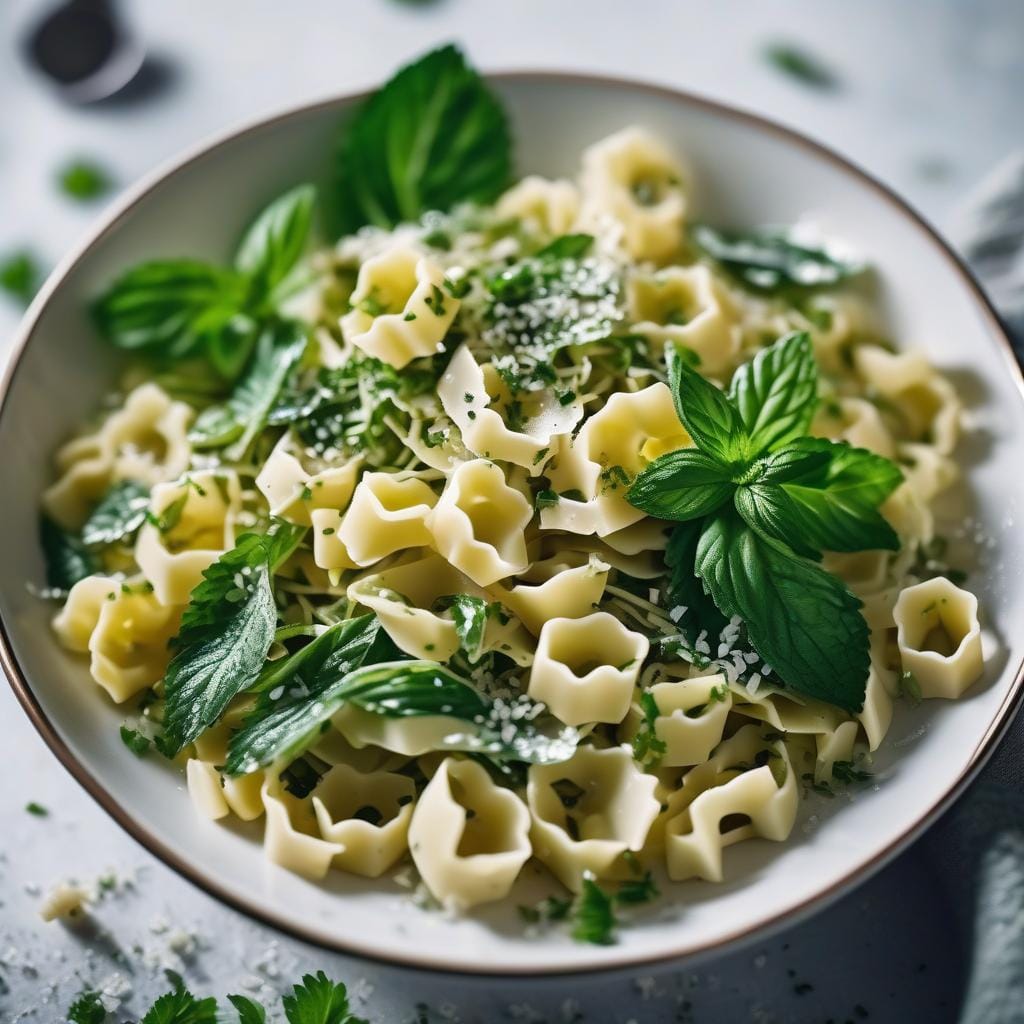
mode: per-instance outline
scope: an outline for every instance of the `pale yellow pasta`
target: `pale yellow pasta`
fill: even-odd
[[[409,844],[414,862],[431,893],[447,908],[461,910],[505,897],[531,853],[529,838],[530,816],[524,804],[512,793],[495,785],[484,768],[472,761],[447,758],[442,762],[416,804],[409,830]]]
[[[397,247],[363,263],[350,301],[353,309],[341,318],[341,328],[346,340],[369,355],[400,369],[415,358],[436,353],[460,306],[460,301],[452,295],[442,268],[431,259],[408,247]]]
[[[194,807],[200,816],[211,821],[218,820],[228,815],[230,811],[221,787],[221,778],[214,765],[192,757],[186,763],[186,776],[188,792]]]
[[[514,217],[529,222],[532,226],[546,234],[555,236],[569,233],[577,220],[580,204],[579,190],[572,182],[562,179],[551,180],[537,175],[528,175],[508,190],[496,202],[496,214],[502,218]]]
[[[546,706],[561,721],[572,726],[595,722],[619,723],[626,717],[640,668],[649,648],[649,641],[644,635],[629,630],[615,617],[605,612],[596,612],[577,618],[560,617],[548,620],[541,629],[528,684],[528,695]]]
[[[395,718],[373,714],[354,705],[347,705],[334,715],[332,723],[347,741],[357,748],[372,746],[407,757],[417,757],[445,747],[449,737],[462,737],[465,733],[465,723],[457,718],[438,715]]]
[[[896,454],[894,440],[877,407],[863,398],[845,397],[824,404],[818,409],[812,429],[816,435],[846,442],[855,447],[867,449],[890,459]]]
[[[897,641],[903,671],[912,673],[923,697],[958,698],[979,678],[984,669],[977,599],[973,594],[957,587],[944,577],[937,577],[906,588],[901,592],[893,613],[898,632]]]
[[[534,853],[566,887],[579,892],[586,872],[600,878],[630,878],[634,873],[623,854],[641,852],[661,807],[655,793],[659,780],[639,769],[628,746],[600,750],[592,747],[581,747],[569,761],[559,764],[530,767],[527,796],[532,821],[531,838]]]
[[[359,566],[369,566],[395,551],[428,545],[432,538],[426,522],[438,498],[429,485],[417,478],[400,479],[391,473],[365,473],[356,487],[349,505],[337,530],[337,536],[348,556]]]
[[[271,862],[312,880],[319,880],[325,877],[335,857],[345,851],[343,845],[320,838],[316,817],[310,803],[295,797],[283,789],[277,781],[268,776],[263,785],[261,793],[265,811],[264,853]]]
[[[580,181],[582,196],[581,223],[601,233],[611,221],[626,253],[637,260],[665,261],[678,252],[682,243],[682,229],[687,206],[682,167],[660,140],[641,128],[629,128],[612,135],[589,147],[583,154]]]

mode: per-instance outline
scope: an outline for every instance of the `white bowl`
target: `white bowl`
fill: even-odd
[[[41,580],[41,555],[36,546],[37,498],[50,477],[53,449],[92,411],[113,381],[117,359],[90,331],[84,304],[122,268],[148,258],[190,254],[224,259],[252,212],[287,186],[315,175],[324,165],[338,117],[355,99],[335,99],[273,117],[207,143],[133,189],[81,247],[58,267],[28,313],[7,372],[0,413],[5,488],[0,508],[0,655],[17,695],[51,749],[99,803],[138,841],[205,890],[256,918],[333,949],[434,969],[530,975],[620,967],[704,954],[821,906],[883,864],[938,815],[982,764],[1013,715],[1022,681],[1024,602],[1022,521],[1024,428],[1021,377],[1002,329],[976,284],[940,239],[895,196],[838,156],[776,125],[695,97],[635,84],[551,74],[516,74],[493,78],[512,114],[521,171],[571,175],[584,145],[627,124],[646,124],[684,154],[693,174],[695,214],[715,224],[788,223],[810,213],[827,233],[857,246],[877,266],[893,335],[904,345],[921,345],[955,378],[974,414],[974,428],[958,453],[968,474],[974,518],[991,541],[984,570],[971,576],[986,618],[986,676],[957,704],[934,701],[916,710],[900,706],[889,739],[877,761],[879,782],[851,800],[807,800],[789,843],[749,842],[727,852],[727,883],[667,886],[663,903],[623,930],[617,946],[577,945],[560,930],[527,936],[512,901],[461,920],[418,909],[396,885],[335,876],[323,887],[265,862],[256,829],[232,829],[197,819],[179,777],[156,757],[138,761],[118,739],[122,715],[89,680],[84,664],[59,650],[48,628],[52,609],[29,594],[25,582]],[[554,891],[551,881],[526,879],[520,902]]]

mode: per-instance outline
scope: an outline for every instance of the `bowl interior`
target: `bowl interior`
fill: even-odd
[[[326,945],[389,960],[457,970],[537,973],[607,967],[704,953],[807,907],[877,866],[956,790],[1007,717],[1024,648],[1014,624],[1024,621],[1019,521],[1024,483],[1018,464],[1024,429],[1018,374],[996,323],[950,255],[895,200],[843,163],[775,128],[683,96],[621,83],[537,75],[495,79],[512,113],[521,171],[571,176],[585,144],[629,124],[645,124],[684,155],[691,171],[695,217],[722,224],[788,223],[810,215],[826,233],[850,242],[873,261],[893,337],[900,346],[922,346],[954,380],[972,411],[972,433],[957,453],[971,483],[966,533],[982,542],[969,585],[979,594],[986,625],[986,677],[953,707],[937,700],[917,709],[898,707],[890,738],[877,760],[877,783],[848,799],[803,801],[800,821],[787,844],[753,841],[728,851],[726,884],[689,883],[664,888],[665,901],[622,932],[618,946],[577,946],[560,931],[526,936],[514,906],[556,890],[546,876],[526,877],[509,903],[458,921],[416,907],[399,885],[334,877],[324,890],[264,861],[256,829],[227,828],[196,819],[182,780],[155,759],[137,760],[120,742],[117,727],[123,716],[89,680],[84,663],[60,651],[48,628],[53,609],[30,595],[25,583],[42,580],[41,557],[35,545],[38,495],[51,477],[52,452],[95,408],[114,380],[115,359],[90,331],[85,309],[88,299],[120,269],[146,258],[187,255],[226,258],[252,211],[289,185],[321,175],[335,124],[349,101],[339,100],[277,118],[230,137],[133,193],[86,247],[60,269],[35,305],[0,414],[6,493],[0,509],[0,613],[16,680],[45,736],[95,796],[141,841],[205,887],[252,914]]]

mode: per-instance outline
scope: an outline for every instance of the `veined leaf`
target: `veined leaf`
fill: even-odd
[[[820,248],[795,243],[786,231],[770,228],[747,231],[726,231],[703,225],[693,227],[692,236],[696,245],[734,277],[750,288],[761,292],[774,293],[834,286],[864,270],[863,265],[839,258]]]
[[[626,495],[629,502],[649,515],[669,520],[684,521],[702,517],[714,511],[730,498],[735,487],[728,469],[714,458],[697,449],[681,449],[661,456],[641,471],[635,479]]]
[[[284,383],[292,369],[302,357],[307,341],[304,329],[293,321],[278,321],[267,326],[261,333],[247,370],[224,405],[212,406],[202,412],[189,433],[189,438],[195,446],[204,448],[228,446],[226,454],[229,459],[241,458],[256,435],[262,429]]]
[[[800,437],[758,459],[754,464],[755,472],[751,473],[751,480],[760,483],[783,483],[810,474],[814,474],[828,466],[832,459],[833,443],[824,439],[809,437]]]
[[[817,404],[817,370],[809,335],[805,332],[793,332],[762,350],[751,360],[738,368],[732,379],[730,394],[750,438],[751,455],[768,452],[808,432]]]
[[[81,537],[83,543],[88,546],[110,545],[133,534],[145,520],[149,504],[149,488],[133,480],[124,480],[111,485],[82,528]]]
[[[263,1006],[246,996],[230,994],[226,997],[238,1013],[238,1024],[266,1024],[266,1011]]]
[[[553,259],[557,260],[570,259],[578,259],[586,255],[592,248],[595,238],[590,234],[574,233],[560,236],[541,249],[535,254],[537,259]]]
[[[488,604],[483,598],[462,594],[452,596],[452,616],[461,647],[471,664],[480,659],[488,615]]]
[[[215,999],[211,997],[199,1000],[181,986],[173,991],[159,997],[142,1019],[141,1024],[217,1024],[217,1004]]]
[[[300,984],[294,986],[292,994],[283,997],[282,1004],[288,1024],[368,1024],[365,1020],[355,1017],[351,1011],[345,985],[332,981],[320,970],[316,975],[305,975]]]
[[[48,587],[61,592],[66,592],[78,581],[98,571],[98,566],[93,555],[78,538],[66,531],[46,516],[40,518],[40,542],[44,556],[46,582]]]
[[[250,277],[255,289],[262,295],[269,295],[285,280],[296,265],[304,250],[310,231],[317,190],[311,185],[306,184],[297,187],[280,196],[261,212],[245,233],[235,258],[236,270]]]
[[[331,220],[338,235],[351,233],[367,223],[387,228],[403,221],[411,221],[430,210],[446,211],[462,201],[485,203],[494,199],[507,185],[511,174],[511,147],[506,118],[502,105],[456,47],[449,45],[430,53],[397,73],[387,84],[362,105],[344,129],[335,162]]]
[[[785,544],[751,529],[733,514],[717,516],[705,526],[698,543],[695,568],[722,613],[742,618],[752,645],[783,683],[792,689],[856,713],[862,708],[869,667],[868,627],[860,611],[861,603],[837,578],[788,549]]]
[[[274,568],[289,555],[304,533],[304,529],[279,522],[271,534],[244,534],[235,545],[204,572],[204,579],[192,592],[190,602],[183,615],[179,633],[171,643],[176,652],[165,675],[166,700],[162,752],[172,757],[217,721],[231,700],[257,680],[274,637],[277,615],[271,581]]]
[[[727,395],[694,369],[687,358],[670,345],[666,349],[668,380],[678,416],[700,450],[726,467],[730,467],[745,460],[749,453],[749,439],[741,417]]]
[[[668,575],[666,585],[666,604],[669,610],[685,608],[676,625],[692,647],[703,630],[712,642],[717,639],[728,620],[715,605],[695,571],[696,552],[702,529],[701,521],[691,520],[676,525],[671,532],[665,554]]]

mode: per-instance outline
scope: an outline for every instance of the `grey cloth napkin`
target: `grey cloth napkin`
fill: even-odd
[[[923,850],[947,888],[960,930],[971,938],[971,964],[960,1024],[1024,1024],[1024,767],[1024,716],[1019,715],[987,766],[949,814],[926,837]],[[1024,361],[1024,149],[1003,161],[965,202],[953,240],[986,289],[1010,331],[1019,359]]]

